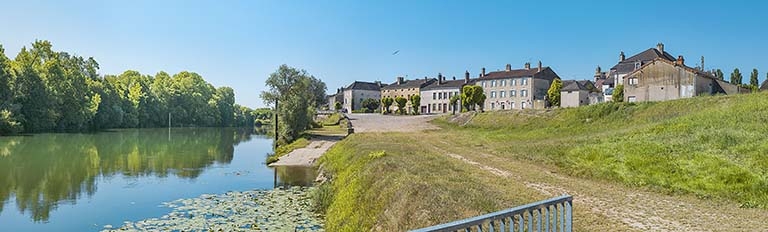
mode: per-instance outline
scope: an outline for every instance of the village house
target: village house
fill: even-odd
[[[592,82],[588,80],[564,80],[561,90],[560,107],[576,107],[593,104],[600,102],[599,97],[598,91]]]
[[[623,51],[620,52],[619,57],[619,62],[610,69],[609,72],[602,72],[600,66],[597,67],[594,78],[595,80],[594,84],[603,94],[603,101],[612,101],[613,89],[619,84],[623,83],[626,75],[638,69],[643,65],[648,63],[656,59],[661,59],[674,62],[676,59],[670,54],[664,50],[664,44],[659,42],[655,48],[650,48],[628,58],[626,58]]]
[[[380,94],[381,98],[389,97],[393,99],[399,96],[407,99],[408,101],[406,105],[407,110],[405,111],[408,113],[412,113],[412,110],[410,97],[413,95],[419,95],[422,89],[423,88],[436,81],[436,79],[432,78],[417,79],[411,80],[407,80],[403,77],[397,77],[397,81],[391,84],[382,87]],[[393,103],[390,107],[390,111],[394,112],[397,108],[397,104]],[[424,100],[424,95],[420,97]]]
[[[328,102],[328,109],[331,110],[335,110],[335,106],[337,102],[339,103],[343,103],[343,88],[338,88],[340,89],[337,89],[336,93],[327,96]]]
[[[540,109],[545,107],[545,96],[553,80],[560,77],[549,67],[543,67],[540,60],[537,68],[530,68],[530,63],[525,63],[524,69],[512,69],[510,64],[507,64],[505,70],[487,73],[483,67],[480,76],[474,83],[484,88],[486,96],[486,100],[484,104],[484,110],[491,110],[518,109],[536,108]]]
[[[749,90],[726,82],[718,79],[709,73],[697,68],[692,68],[685,65],[683,56],[679,56],[674,61],[667,58],[657,58],[646,63],[624,76],[623,80],[624,88],[624,101],[629,102],[660,101],[694,97],[694,96],[720,94],[735,94],[749,92]]]
[[[380,81],[375,82],[371,82],[355,81],[346,87],[342,89],[342,93],[343,99],[342,108],[348,112],[352,112],[354,111],[363,109],[362,102],[366,99],[373,99],[380,102],[381,96],[381,89],[382,85]]]
[[[453,112],[455,106],[457,107],[456,111],[460,111],[460,102],[456,106],[449,101],[452,98],[459,95],[464,85],[473,84],[474,80],[471,80],[469,76],[469,72],[466,72],[463,80],[456,80],[455,76],[452,80],[446,80],[446,77],[439,73],[437,80],[421,89],[421,112],[431,114],[436,114]]]

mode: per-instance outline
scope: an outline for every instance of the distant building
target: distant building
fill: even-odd
[[[377,81],[373,83],[371,82],[355,81],[346,87],[342,89],[343,102],[342,106],[346,111],[351,113],[352,111],[359,110],[363,108],[362,103],[365,99],[373,99],[380,102],[381,96],[381,91],[382,83]]]
[[[519,109],[534,108],[545,108],[544,100],[547,92],[553,80],[560,77],[549,67],[542,67],[540,60],[537,68],[530,68],[530,63],[525,63],[524,69],[512,69],[510,64],[507,64],[505,70],[501,71],[486,73],[483,67],[480,76],[474,83],[484,88],[486,96],[486,100],[484,104],[484,110],[491,110]]]
[[[560,107],[576,107],[581,106],[588,105],[600,102],[598,90],[591,81],[587,80],[564,80],[561,91],[561,97],[560,101],[561,103]]]
[[[338,103],[336,102],[343,103],[343,88],[338,88],[340,89],[337,89],[336,93],[327,96],[328,100],[328,105],[329,110],[335,110],[335,104]],[[343,105],[342,103],[342,107],[343,109]]]
[[[735,94],[749,92],[749,90],[717,79],[717,78],[710,73],[701,71],[700,69],[689,67],[685,65],[683,56],[678,56],[678,58],[673,60],[666,58],[657,58],[646,63],[624,76],[624,101],[629,102],[661,101],[692,97],[696,96],[718,94]]]
[[[442,74],[438,74],[437,82],[435,81],[421,89],[421,112],[431,114],[448,113],[453,111],[455,106],[457,111],[460,111],[460,102],[456,106],[449,101],[452,97],[460,95],[462,87],[469,84],[474,84],[474,80],[470,79],[469,72],[465,72],[465,78],[461,80],[456,80],[455,77],[451,80],[447,80]]]
[[[436,81],[436,79],[432,78],[431,79],[426,77],[423,79],[405,80],[404,77],[397,77],[397,81],[391,84],[385,86],[381,88],[381,94],[380,94],[382,98],[387,97],[394,99],[399,96],[407,99],[408,101],[406,105],[407,111],[405,112],[412,113],[412,110],[410,98],[413,95],[420,95],[421,89]],[[393,113],[397,108],[397,104],[393,103],[390,109]],[[420,97],[424,100],[424,95]]]
[[[602,72],[600,66],[597,67],[595,75],[595,85],[603,94],[603,101],[612,101],[613,90],[616,86],[618,84],[624,83],[624,77],[628,74],[638,69],[642,66],[656,59],[660,59],[675,62],[676,60],[673,56],[664,50],[664,43],[658,43],[656,47],[647,49],[626,59],[623,51],[621,51],[619,55],[619,62],[610,69],[609,72]]]

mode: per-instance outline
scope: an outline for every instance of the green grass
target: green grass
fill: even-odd
[[[543,111],[520,111],[490,112],[479,114],[465,127],[459,127],[441,119],[435,121],[448,130],[453,130],[465,138],[455,139],[464,146],[480,146],[488,148],[501,156],[534,161],[538,163],[554,165],[573,175],[620,182],[626,185],[653,189],[663,192],[678,194],[693,194],[702,198],[717,198],[737,201],[744,207],[768,208],[768,120],[768,93],[732,96],[699,97],[674,101],[632,104],[608,103],[584,107]]]
[[[334,113],[324,118],[320,121],[320,124],[324,126],[330,126],[339,125],[342,119],[343,119],[343,115],[340,113]]]

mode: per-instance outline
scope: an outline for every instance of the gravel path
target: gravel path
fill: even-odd
[[[310,144],[306,147],[297,149],[283,156],[276,162],[269,164],[270,167],[279,166],[313,166],[318,158],[320,158],[326,151],[343,137],[341,136],[318,136],[312,138]]]
[[[434,115],[399,116],[375,114],[349,114],[348,116],[354,128],[355,133],[374,132],[410,132],[426,130],[434,130],[439,128],[427,122],[439,116]]]

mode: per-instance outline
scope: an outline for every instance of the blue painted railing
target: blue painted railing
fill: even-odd
[[[496,231],[559,231],[572,232],[572,196],[566,195],[504,210],[448,223],[415,230],[412,232],[453,231],[482,231],[487,231],[491,232]]]

